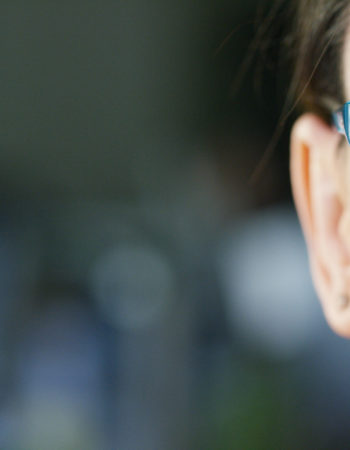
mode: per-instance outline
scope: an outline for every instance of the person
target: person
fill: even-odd
[[[346,0],[297,0],[292,4],[297,6],[293,33],[289,37],[289,44],[294,56],[294,71],[291,85],[294,93],[295,104],[302,105],[303,111],[292,127],[290,143],[290,172],[293,197],[306,242],[312,278],[326,318],[332,329],[341,336],[350,338],[350,140],[350,107],[347,102],[350,98],[350,2]]]

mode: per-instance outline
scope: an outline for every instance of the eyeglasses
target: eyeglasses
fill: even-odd
[[[350,101],[346,103],[341,107],[341,108],[332,113],[332,116],[333,122],[336,128],[339,133],[345,135],[349,144],[350,144]]]

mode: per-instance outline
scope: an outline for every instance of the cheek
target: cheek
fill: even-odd
[[[346,209],[343,213],[339,224],[339,229],[338,231],[341,242],[345,245],[346,250],[350,253],[350,210]]]
[[[350,191],[350,159],[349,157],[350,147],[346,140],[342,139],[342,144],[338,147],[336,157],[336,161],[335,165],[336,169],[335,180],[336,178],[338,184],[337,188],[339,192],[341,201],[344,207],[345,208],[350,207],[350,196],[349,198]]]
[[[337,165],[338,169],[338,175],[339,187],[340,196],[343,207],[342,217],[339,224],[339,233],[341,238],[345,244],[348,250],[350,251],[350,146],[346,143],[339,148],[338,163]]]

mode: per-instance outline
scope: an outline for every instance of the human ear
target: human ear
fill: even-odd
[[[294,125],[291,136],[290,157],[290,170],[293,196],[305,238],[307,246],[312,277],[327,320],[334,331],[343,336],[350,337],[350,254],[347,243],[349,239],[350,215],[345,203],[346,191],[343,184],[346,165],[339,150],[339,134],[330,126],[321,120],[318,116],[311,114],[304,114]]]

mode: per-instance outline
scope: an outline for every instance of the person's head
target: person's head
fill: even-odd
[[[346,0],[296,0],[293,4],[297,3],[296,18],[291,44],[294,54],[294,64],[293,89],[295,96],[299,97],[305,111],[294,125],[291,133],[290,166],[292,187],[294,199],[307,244],[312,275],[325,315],[331,327],[339,334],[350,337],[350,146],[344,137],[337,132],[330,119],[332,110],[339,108],[345,102],[350,100],[350,2]]]

